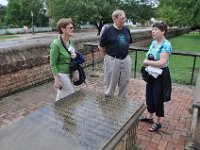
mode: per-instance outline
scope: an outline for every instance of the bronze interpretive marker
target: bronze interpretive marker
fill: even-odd
[[[86,90],[80,90],[70,95],[63,99],[52,104],[50,104],[40,109],[21,120],[7,127],[0,129],[0,149],[5,150],[91,150],[110,149],[110,147],[115,147],[121,138],[126,134],[128,130],[139,116],[145,109],[144,105],[137,101],[118,98],[114,97],[110,98],[105,98],[104,94]]]

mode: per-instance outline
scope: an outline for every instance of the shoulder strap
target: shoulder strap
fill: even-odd
[[[63,46],[69,54],[71,54],[70,50],[69,52],[65,45],[60,35],[60,40]],[[70,40],[69,43],[70,45]]]

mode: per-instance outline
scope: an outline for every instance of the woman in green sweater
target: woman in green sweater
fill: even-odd
[[[70,41],[70,38],[73,34],[73,23],[71,19],[69,18],[67,19],[60,19],[57,24],[57,28],[60,34],[60,36],[52,42],[51,46],[50,47],[50,63],[52,72],[55,80],[54,87],[57,91],[56,101],[57,101],[74,92],[74,88],[72,82],[70,78],[70,65],[71,59],[75,59],[76,57],[76,55],[74,47],[72,41]],[[68,52],[67,50],[68,48]]]

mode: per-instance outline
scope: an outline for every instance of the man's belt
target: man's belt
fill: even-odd
[[[118,59],[124,59],[128,56],[127,55],[125,56],[110,56]]]

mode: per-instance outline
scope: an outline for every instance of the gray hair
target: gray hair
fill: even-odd
[[[119,15],[125,14],[126,13],[122,10],[115,10],[112,14],[112,18],[118,18]]]

